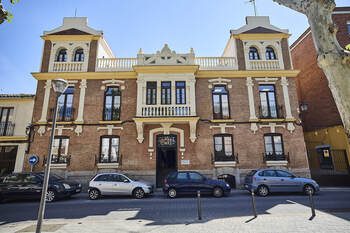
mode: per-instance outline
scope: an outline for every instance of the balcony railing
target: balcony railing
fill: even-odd
[[[70,163],[71,155],[62,155],[52,154],[51,164],[63,164],[70,165]],[[46,165],[47,158],[45,157],[43,160],[43,166]]]
[[[97,61],[96,71],[130,71],[134,70],[131,68],[135,65],[137,65],[137,58],[98,58]]]
[[[139,117],[181,117],[194,116],[192,113],[190,105],[145,105],[141,107],[141,116]]]
[[[270,109],[266,106],[259,105],[259,119],[282,119],[284,118],[283,105],[277,105],[276,107],[276,111],[274,111],[274,108],[270,106]]]
[[[0,136],[13,136],[14,132],[14,130],[15,124],[11,122],[4,122],[0,123]]]
[[[111,158],[111,156],[105,156],[101,154],[97,157],[95,157],[96,159],[96,163],[117,163],[121,165],[121,163],[122,155],[117,155],[117,157],[115,158]]]
[[[231,156],[227,156],[222,154],[214,154],[214,161],[212,162],[234,162],[234,161],[238,163],[238,153],[234,154],[234,152]]]
[[[83,62],[54,62],[53,65],[52,71],[55,72],[82,72],[83,70]]]
[[[237,69],[236,65],[236,61],[234,57],[197,57],[199,58],[195,58],[195,64],[198,65],[199,65],[199,69],[204,70],[230,70]]]
[[[281,69],[280,65],[279,60],[249,60],[248,63],[248,69],[253,70],[279,70]]]
[[[262,153],[264,162],[269,161],[289,161],[289,152],[286,154],[278,154]]]
[[[63,112],[63,108],[58,110],[57,117],[56,121],[72,121],[74,120],[75,108],[74,108],[69,107],[65,109],[65,112]],[[54,108],[51,108],[50,111],[49,117],[48,121],[52,121],[53,120],[54,112]]]

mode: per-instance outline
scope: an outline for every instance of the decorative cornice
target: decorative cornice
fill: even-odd
[[[159,66],[153,65],[155,66],[133,66],[134,71],[138,73],[195,73],[197,70],[198,72],[199,66],[197,65],[165,65]]]
[[[37,73],[35,72],[31,73],[34,78],[38,80],[52,80],[60,78],[67,80],[77,80],[88,79],[86,80],[92,79],[96,80],[117,79],[136,79],[137,77],[136,73],[135,72],[127,71],[120,71],[116,72],[59,72],[41,73]]]
[[[246,34],[242,33],[244,34],[234,35],[233,38],[244,40],[269,40],[273,39],[280,40],[284,38],[288,38],[292,35],[291,34],[277,33],[268,33],[270,34],[264,33],[252,33]]]
[[[220,70],[222,71],[214,70],[199,70],[196,75],[196,78],[220,78],[218,77],[227,78],[243,78],[250,77],[254,78],[269,77],[295,77],[299,74],[300,70]]]

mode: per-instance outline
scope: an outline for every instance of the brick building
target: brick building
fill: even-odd
[[[350,150],[349,143],[338,111],[331,92],[328,86],[328,82],[327,78],[321,69],[317,66],[317,56],[310,27],[291,45],[291,52],[294,68],[301,70],[296,79],[297,89],[299,101],[308,103],[308,111],[302,114],[302,119],[304,123],[304,133],[306,146],[309,152],[310,166],[314,178],[319,179],[329,174],[347,174],[349,170]],[[339,43],[343,48],[350,43],[350,7],[337,7],[333,12],[332,17],[334,22],[339,28],[336,36]],[[330,180],[331,184],[342,183],[340,177],[337,176]]]
[[[292,69],[288,40],[288,30],[282,30],[270,24],[268,16],[246,17],[246,25],[236,30],[231,30],[229,41],[221,57],[196,57],[193,48],[187,53],[177,53],[169,49],[168,44],[155,53],[143,53],[142,48],[135,58],[115,58],[104,38],[102,31],[97,31],[88,27],[86,18],[64,18],[63,25],[51,31],[45,31],[43,36],[44,46],[40,72],[31,74],[38,82],[33,118],[34,136],[29,155],[38,155],[41,161],[34,170],[43,170],[45,158],[47,155],[55,95],[51,87],[51,80],[61,78],[68,80],[69,88],[60,98],[57,131],[55,136],[52,169],[68,177],[86,181],[99,171],[121,171],[135,177],[150,181],[160,186],[165,175],[173,170],[196,170],[213,178],[223,173],[234,175],[238,186],[249,170],[270,166],[286,168],[299,175],[309,176],[308,166],[302,128],[296,124],[298,102],[294,77],[299,73]]]

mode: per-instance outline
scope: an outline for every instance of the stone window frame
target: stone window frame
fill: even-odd
[[[250,60],[261,60],[261,55],[260,57],[261,51],[259,51],[260,49],[256,46],[252,45],[254,46],[250,46],[249,49],[248,57],[249,59]],[[255,52],[257,56],[257,59],[255,59]],[[255,51],[254,52],[250,50],[255,49]],[[254,59],[251,59],[251,53],[253,58]]]
[[[175,103],[176,105],[181,104],[179,105],[184,104],[185,106],[186,102],[186,81],[175,81]],[[184,86],[178,86],[178,83],[184,83]],[[179,91],[179,97],[178,94],[178,89]],[[182,94],[182,90],[184,91]],[[181,101],[184,100],[184,102]],[[179,103],[178,101],[179,98]]]
[[[119,121],[121,118],[121,114],[122,98],[122,94],[121,90],[122,88],[118,85],[107,85],[107,87],[105,91],[104,92],[104,100],[103,105],[102,120],[105,121]],[[105,115],[106,107],[106,102],[107,92],[109,89],[110,88],[118,88],[119,97],[120,97],[119,106],[119,119],[115,120],[111,118],[112,119],[106,119]],[[107,96],[112,96],[112,111],[113,113],[114,103],[114,97],[118,95],[114,95],[112,94]]]
[[[145,95],[146,93],[145,99],[146,101],[146,105],[155,105],[159,104],[157,102],[157,81],[147,81],[146,84],[146,91]],[[150,98],[148,98],[148,90],[151,90],[151,93]],[[155,98],[153,102],[152,94],[153,96],[153,92],[155,92]],[[155,85],[155,87],[151,87],[151,84]]]
[[[214,134],[213,136],[214,154],[214,160],[217,161],[221,161],[222,163],[222,160],[217,160],[215,159],[218,155],[218,157],[229,158],[234,157],[234,152],[233,135],[231,134],[225,133],[221,133],[219,134]],[[230,137],[231,139],[231,148],[232,154],[228,156],[227,154],[226,156],[225,145],[225,137]],[[216,142],[215,138],[217,138],[219,137],[221,138],[222,146],[222,150],[220,151],[216,151]],[[231,159],[227,161],[232,161],[232,159]]]
[[[277,50],[276,49],[273,45],[267,45],[265,48],[265,59],[268,60],[279,60],[279,58],[276,53]],[[267,50],[268,48],[272,49],[273,55],[274,55],[274,59],[271,59],[266,56],[267,54]]]
[[[74,48],[73,51],[71,61],[74,62],[84,62],[85,58],[86,58],[86,54],[85,53],[84,48],[80,47],[82,46],[78,46]],[[81,60],[76,61],[76,57],[77,53],[80,50],[82,50],[82,57],[80,55],[80,59],[82,58],[82,60]]]
[[[267,93],[266,96],[267,105],[268,109],[268,116],[265,117],[265,116],[262,118],[273,119],[277,119],[279,118],[278,105],[276,92],[276,88],[275,84],[269,83],[259,83],[258,87],[260,103],[259,103],[261,108],[262,108],[261,92],[262,93]],[[260,88],[260,87],[264,87],[262,86],[273,86],[273,90],[275,103],[276,117],[273,117],[271,113],[271,108],[269,98],[269,94],[267,94],[273,91],[261,91]],[[262,115],[262,112],[260,112],[258,113]],[[260,110],[258,111],[262,111],[262,109],[258,109]]]
[[[68,60],[68,49],[65,47],[62,46],[58,48],[55,53],[55,57],[54,62],[67,62]],[[62,51],[65,50],[65,59],[62,60],[64,61],[60,61],[59,58],[61,57],[59,57],[61,53],[61,51]]]
[[[284,143],[283,136],[281,133],[267,133],[263,135],[264,143],[264,147],[266,155],[267,155],[266,146],[265,136],[266,137],[271,137],[271,139],[273,150],[272,154],[269,155],[278,155],[276,154],[274,138],[275,136],[279,136],[281,138],[282,154],[279,155],[285,155]]]
[[[54,150],[55,140],[59,140],[58,151],[57,157],[57,161],[55,161],[54,153],[52,151],[52,159],[51,163],[54,164],[67,164],[69,159],[69,149],[70,137],[68,136],[55,136],[54,139],[53,148]],[[62,156],[61,150],[62,148],[62,140],[65,140],[63,139],[68,140],[67,147],[67,153],[63,155],[67,157],[65,159],[66,161],[64,162],[60,162],[60,160]]]
[[[172,103],[172,92],[171,94],[172,90],[171,85],[172,85],[171,81],[161,81],[161,105],[171,105]],[[171,84],[168,86],[163,86],[163,84]]]

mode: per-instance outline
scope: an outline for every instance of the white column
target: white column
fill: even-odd
[[[47,121],[47,117],[48,105],[50,94],[51,84],[51,80],[47,80],[45,86],[45,91],[43,104],[41,117],[39,121],[40,122],[45,122]]]
[[[85,97],[85,93],[87,86],[87,81],[88,80],[85,79],[81,80],[80,86],[79,106],[78,111],[78,117],[77,115],[76,121],[80,121],[80,122],[84,121],[83,119],[84,105]]]
[[[176,90],[175,86],[176,88],[176,83],[175,81],[171,81],[171,104],[174,105],[176,104]]]
[[[161,105],[161,81],[158,80],[157,83],[157,100],[156,105]]]
[[[250,120],[256,120],[257,118],[255,112],[254,96],[253,92],[253,88],[254,84],[252,78],[247,76],[246,85],[248,89],[249,108],[250,110]]]
[[[146,97],[147,96],[143,96],[143,88],[144,90],[143,83],[145,83],[141,80],[138,80],[136,81],[137,85],[137,110],[136,114],[137,116],[141,116],[142,114],[142,105],[143,101]]]
[[[187,81],[189,82],[189,90],[190,88],[189,92],[190,92],[189,95],[190,99],[189,97],[191,109],[191,115],[194,116],[196,115],[196,106],[195,95],[196,97],[195,92],[195,84],[196,80],[195,79]]]
[[[286,77],[282,77],[281,80],[281,85],[283,89],[283,93],[285,106],[286,115],[286,119],[290,119],[294,117],[292,116],[291,112],[291,109],[289,96],[288,89],[288,81]]]

